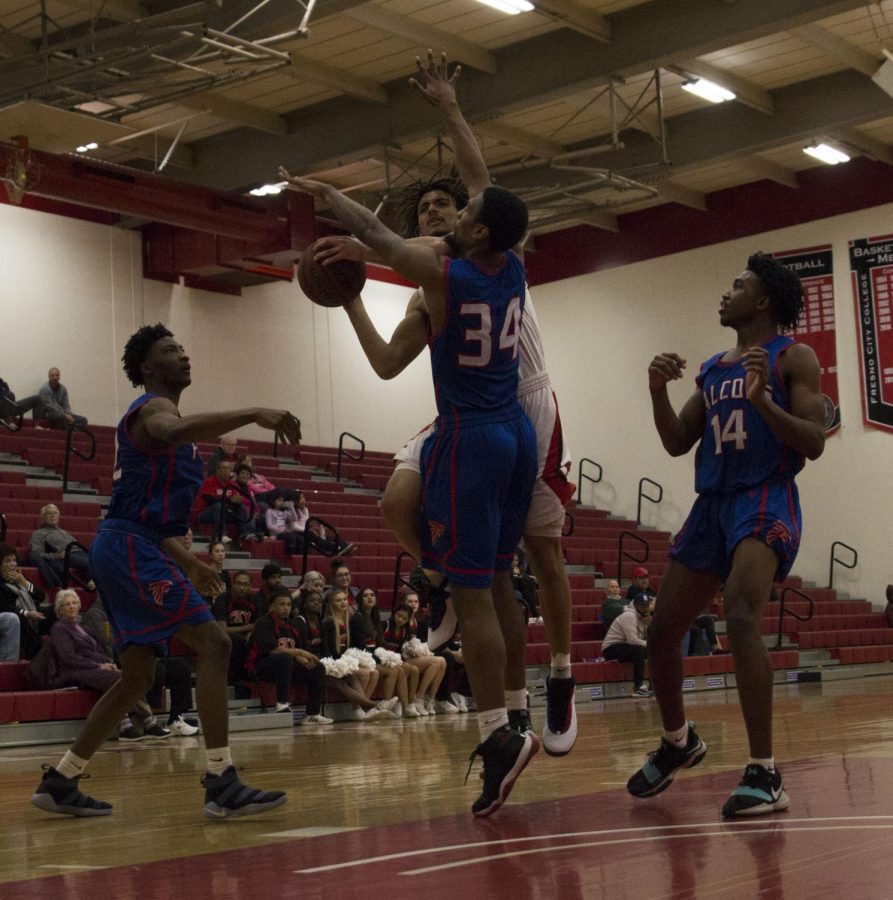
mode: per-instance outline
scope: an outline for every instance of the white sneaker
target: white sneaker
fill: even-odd
[[[456,714],[460,711],[453,703],[448,700],[436,701],[435,706],[439,713]]]
[[[403,712],[404,718],[418,718],[420,714],[416,705],[415,702],[409,702],[406,706]]]
[[[416,708],[418,709],[420,716],[429,716],[432,714],[427,705],[425,699],[418,699],[416,702]]]
[[[182,717],[178,717],[166,727],[172,735],[181,736],[191,736],[197,733],[199,729],[197,727],[189,725]]]
[[[300,719],[298,724],[303,725],[332,725],[334,720],[321,714],[315,714],[313,715],[306,715],[301,719]]]
[[[276,702],[275,713],[291,712],[292,710],[290,704],[286,703],[280,703]]]
[[[365,711],[361,708],[357,708],[352,710],[350,718],[357,721],[365,721],[366,717]]]
[[[389,713],[390,717],[396,719],[403,719],[403,709],[402,705],[398,702]]]
[[[371,721],[380,718],[389,714],[389,710],[378,705],[364,712],[364,721]]]
[[[434,700],[427,696],[424,700],[424,704],[427,711],[429,715],[436,715],[437,711]]]
[[[377,703],[377,709],[390,713],[399,705],[399,698],[395,696],[386,700],[382,700]]]
[[[467,713],[468,709],[465,698],[463,695],[457,692],[453,692],[450,696],[452,702],[460,713]]]

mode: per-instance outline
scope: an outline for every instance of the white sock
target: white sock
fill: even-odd
[[[67,778],[73,778],[83,773],[88,763],[88,759],[83,759],[69,751],[67,751],[62,758],[56,769],[60,774]]]
[[[551,655],[551,667],[550,676],[556,678],[567,678],[571,677],[571,659],[570,654],[563,654],[559,653]]]
[[[219,776],[223,774],[227,768],[233,765],[231,755],[230,748],[227,746],[222,748],[206,749],[207,765],[207,771],[211,774]]]
[[[508,725],[508,715],[507,708],[503,707],[478,712],[477,717],[478,725],[482,744],[494,732],[500,728]]]
[[[527,690],[526,688],[518,690],[505,690],[506,709],[514,711],[527,709]]]
[[[689,732],[689,726],[687,721],[681,728],[675,731],[666,731],[664,734],[665,739],[676,747],[682,749],[687,745]]]
[[[775,772],[775,765],[774,756],[767,758],[756,758],[750,757],[748,765],[759,765],[765,768],[770,772]]]

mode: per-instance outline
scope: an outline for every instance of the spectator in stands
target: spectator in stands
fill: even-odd
[[[198,521],[203,524],[212,524],[214,539],[229,541],[225,533],[228,524],[234,524],[238,529],[240,539],[246,539],[254,534],[255,525],[251,513],[251,501],[240,493],[232,479],[232,464],[227,460],[223,459],[218,462],[215,474],[205,480],[199,492],[200,503],[202,507],[198,515]]]
[[[893,628],[893,584],[888,584],[886,588],[886,597],[887,603],[884,612],[886,622],[889,627]]]
[[[251,473],[251,468],[242,464],[237,464],[233,479],[233,483],[240,494],[246,501],[245,505],[248,510],[248,514],[251,520],[252,530],[247,536],[248,539],[259,540],[264,531],[263,515],[258,504],[251,491],[249,481]]]
[[[261,572],[262,581],[259,591],[252,597],[263,614],[268,612],[273,598],[282,587],[283,570],[276,562],[270,562],[264,566]],[[288,591],[290,597],[294,600],[300,589],[296,589],[294,593]]]
[[[341,557],[350,556],[357,552],[358,548],[356,544],[349,543],[340,538],[328,538],[324,527],[318,522],[309,522],[311,515],[303,492],[297,492],[297,501],[294,506],[296,516],[295,531],[299,533],[301,540],[307,540],[313,548],[317,549],[325,555],[336,556],[340,561]],[[333,559],[333,571],[337,560]]]
[[[632,602],[612,623],[602,643],[602,653],[605,659],[633,663],[634,697],[650,697],[654,694],[646,685],[644,677],[644,669],[647,656],[646,629],[651,617],[650,609],[651,599],[646,593],[642,592],[634,596]]]
[[[217,574],[219,579],[224,584],[224,589],[220,596],[228,597],[232,590],[232,582],[230,574],[228,570],[224,569],[224,563],[226,559],[226,544],[221,540],[213,540],[209,543],[208,550],[209,557],[208,564]],[[209,602],[213,602],[217,598],[213,597],[208,597]]]
[[[207,473],[208,477],[215,475],[217,471],[218,463],[222,460],[228,461],[234,469],[237,462],[237,455],[236,450],[237,440],[234,435],[225,435],[220,438],[219,445],[209,456],[207,467]]]
[[[373,654],[381,645],[384,628],[377,602],[376,592],[371,587],[359,591],[357,609],[351,616],[349,621],[350,645]],[[400,702],[391,712],[392,718],[413,718],[419,715],[414,705],[419,681],[419,674],[417,668],[401,664],[397,666],[385,665],[379,662],[379,680],[382,698],[388,700],[396,693]]]
[[[650,586],[650,575],[648,569],[640,566],[635,569],[633,573],[633,579],[627,590],[627,601],[631,600],[637,595],[643,593],[647,594],[651,598],[656,598],[656,593]]]
[[[308,570],[304,575],[299,590],[303,599],[310,593],[318,592],[322,597],[326,591],[325,577],[321,573],[315,570]]]
[[[46,596],[43,590],[29,581],[19,569],[16,551],[11,545],[4,543],[0,545],[0,661],[15,661],[21,656],[31,660],[41,647],[41,634],[47,633],[47,614]]]
[[[192,678],[190,666],[182,657],[161,656],[161,649],[157,648],[156,670],[154,683],[146,695],[147,704],[153,709],[162,707],[163,689],[167,687],[170,693],[170,706],[166,728],[173,736],[193,736],[199,729],[189,723],[182,717],[192,706]],[[80,619],[82,625],[93,637],[108,660],[117,663],[111,638],[109,619],[101,598],[97,596],[87,611],[82,613]]]
[[[50,643],[58,665],[58,682],[60,686],[75,686],[89,688],[103,692],[109,690],[121,677],[121,671],[103,652],[100,646],[90,633],[79,623],[81,601],[74,589],[63,589],[58,592],[55,599],[55,611],[57,619],[50,632]],[[130,741],[145,739],[163,739],[170,736],[170,732],[158,725],[146,700],[141,700],[119,724],[119,740]],[[135,727],[134,720],[141,722],[142,730]]]
[[[84,416],[73,413],[70,406],[67,388],[60,381],[60,370],[54,366],[48,373],[48,381],[40,388],[32,409],[33,417],[35,421],[47,420],[52,428],[82,428],[87,425],[87,420]]]
[[[297,519],[294,509],[288,508],[284,497],[277,493],[273,499],[273,503],[265,512],[264,520],[266,533],[284,542],[287,555],[298,554],[302,548],[302,541],[303,535],[296,529]]]
[[[621,590],[620,583],[616,580],[611,579],[608,583],[605,597],[602,603],[599,620],[608,628],[616,618],[628,605],[628,601],[621,594]]]
[[[460,707],[451,699],[451,689],[454,678],[454,672],[461,663],[461,653],[457,655],[447,644],[433,654],[443,659],[445,664],[445,673],[434,696],[433,711],[437,713],[456,713],[460,711]],[[409,633],[425,644],[428,639],[428,615],[426,611],[420,610],[420,598],[417,592],[410,590],[404,593],[401,602],[410,609],[412,614],[408,624]],[[430,703],[426,707],[432,712],[432,707]]]
[[[8,423],[12,423],[16,416],[23,409],[16,402],[16,396],[7,383],[0,377],[0,419]],[[34,407],[32,402],[29,406],[25,405],[25,409]]]
[[[707,643],[707,654],[726,654],[717,636],[713,617],[709,613],[704,613],[697,618],[689,631],[688,655],[698,655],[699,644],[702,634]]]
[[[512,578],[513,586],[516,596],[523,605],[529,622],[541,622],[543,618],[539,617],[538,600],[538,586],[535,577],[522,566],[517,552],[513,555],[512,568]]]
[[[350,645],[349,619],[350,614],[347,591],[336,589],[328,594],[326,610],[321,627],[322,649],[325,656],[337,660]],[[358,720],[367,720],[389,714],[396,705],[398,699],[383,700],[376,704],[370,699],[378,684],[379,674],[378,669],[365,669],[361,668],[354,677],[358,683],[359,693],[366,698],[366,703],[354,702],[354,718]]]
[[[446,672],[446,661],[442,656],[428,655],[407,655],[403,649],[414,637],[409,623],[412,617],[412,611],[405,603],[401,603],[394,610],[390,621],[381,639],[385,648],[403,655],[407,665],[413,666],[419,670],[420,679],[415,706],[421,715],[432,715],[438,712],[435,702],[435,697]],[[427,644],[422,644],[423,649],[427,650]]]
[[[355,608],[355,601],[360,589],[351,584],[351,574],[350,569],[346,563],[341,559],[333,560],[332,569],[332,583],[330,593],[336,591],[342,591],[346,593],[351,611]]]
[[[194,537],[191,526],[184,535],[180,539],[181,544],[187,552],[192,552]]]
[[[251,641],[252,647],[249,665],[259,681],[267,681],[276,684],[276,712],[290,712],[289,687],[293,684],[307,685],[306,714],[300,724],[332,724],[333,720],[321,714],[325,685],[325,669],[317,656],[308,649],[306,636],[291,619],[292,600],[286,588],[278,587],[272,597],[268,613],[258,618]]]
[[[37,568],[45,585],[50,588],[63,587],[65,548],[76,541],[73,535],[60,527],[60,510],[54,503],[47,503],[41,510],[42,524],[32,533],[29,544],[29,562]],[[88,590],[95,590],[95,585],[91,577],[88,553],[79,547],[73,547],[69,556],[70,567]]]
[[[251,595],[251,581],[248,572],[240,571],[232,575],[232,592],[221,595],[214,601],[212,608],[215,618],[220,623],[231,639],[232,645],[229,666],[229,682],[233,684],[244,682],[246,678],[245,668],[249,651],[249,639],[256,622],[263,613]]]

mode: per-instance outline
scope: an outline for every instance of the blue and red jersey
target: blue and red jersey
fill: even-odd
[[[702,366],[696,383],[702,392],[706,408],[705,429],[696,453],[695,489],[699,494],[734,492],[762,484],[790,481],[804,466],[804,456],[781,442],[763,418],[746,397],[746,372],[743,359],[723,363],[724,351],[708,359]],[[774,402],[790,413],[790,397],[779,369],[780,357],[796,342],[788,336],[779,335],[762,346],[769,354],[769,384]]]
[[[184,535],[188,528],[188,517],[196,495],[203,481],[203,465],[197,446],[193,444],[184,444],[159,451],[150,451],[137,447],[132,441],[130,431],[130,419],[146,402],[159,395],[146,393],[133,402],[118,425],[116,434],[117,450],[111,498],[106,521],[114,520],[125,521],[149,530],[162,538]]]

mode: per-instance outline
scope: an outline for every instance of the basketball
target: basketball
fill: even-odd
[[[303,292],[312,302],[325,307],[339,307],[359,295],[366,281],[366,267],[364,263],[346,260],[340,260],[328,265],[315,261],[314,256],[319,242],[316,241],[305,249],[301,257],[298,268],[298,281]]]

